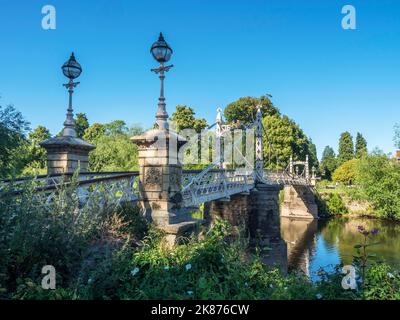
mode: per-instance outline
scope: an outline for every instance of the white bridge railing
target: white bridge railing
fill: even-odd
[[[23,178],[12,181],[3,180],[0,189],[0,196],[16,196],[20,195],[24,192],[32,192],[32,196],[39,197],[45,205],[49,205],[58,198],[60,193],[72,187],[74,196],[77,201],[79,210],[94,203],[100,207],[112,206],[117,207],[123,202],[136,202],[139,198],[139,176],[138,172],[108,172],[104,173],[82,173],[74,179],[72,174],[45,176],[40,176],[36,178]]]
[[[245,192],[249,192],[254,186],[254,177],[253,172],[238,170],[210,170],[204,174],[200,174],[197,172],[188,172],[183,174],[183,188],[182,190],[183,206],[188,207],[201,205],[199,204],[219,199],[228,199],[232,195]]]
[[[40,176],[35,179],[28,178],[11,181],[3,180],[0,185],[0,191],[2,195],[7,194],[17,196],[26,190],[28,185],[33,183],[33,189],[36,196],[42,197],[45,204],[51,203],[57,196],[63,188],[68,188],[70,184],[75,184],[76,195],[79,200],[79,207],[83,207],[94,201],[101,206],[113,205],[117,206],[124,202],[134,202],[140,200],[139,189],[139,172],[106,172],[104,173],[82,173],[74,180],[71,175]],[[184,170],[182,176],[182,207],[198,206],[203,203],[219,199],[228,199],[232,195],[247,192],[253,189],[256,181],[254,170],[238,169],[232,170],[216,169],[206,170]],[[260,182],[270,185],[299,185],[308,186],[311,182],[303,175],[291,174],[286,171],[274,172],[266,170],[262,178],[256,177]]]

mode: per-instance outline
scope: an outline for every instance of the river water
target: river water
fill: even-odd
[[[317,273],[320,268],[330,272],[336,264],[352,264],[353,254],[356,254],[355,246],[363,241],[363,236],[358,232],[357,228],[360,224],[368,229],[376,228],[380,231],[371,241],[380,243],[369,248],[369,252],[376,254],[375,261],[384,261],[395,268],[400,270],[400,223],[372,219],[350,218],[337,218],[329,220],[318,220],[310,221],[285,218],[281,218],[281,235],[287,244],[288,252],[288,264],[289,270],[301,270],[312,279],[318,279]]]

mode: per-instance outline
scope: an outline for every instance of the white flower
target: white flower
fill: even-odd
[[[395,277],[392,273],[388,272],[387,275],[389,278],[395,278]]]
[[[192,267],[192,266],[190,263],[185,266],[186,271],[190,270]]]
[[[165,270],[169,270],[169,266],[165,266],[164,269]]]
[[[91,279],[90,277],[87,282],[89,284],[91,284],[93,281],[92,277]]]
[[[136,267],[132,270],[131,271],[131,275],[134,276],[141,270],[137,267]]]
[[[193,291],[187,291],[188,296],[189,295],[193,295]]]
[[[244,285],[246,286],[244,287],[248,287],[248,283],[246,281]]]
[[[288,288],[289,287],[284,287],[284,290],[287,290]]]
[[[322,299],[322,294],[318,293],[317,295],[316,293],[316,298],[318,299]]]
[[[273,285],[271,284],[268,286],[271,288],[273,288]]]

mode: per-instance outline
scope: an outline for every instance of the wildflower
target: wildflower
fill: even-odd
[[[365,232],[365,230],[364,226],[359,225],[358,228],[357,226],[358,231],[362,233],[364,230]]]
[[[89,284],[93,283],[93,279],[91,278],[89,278],[87,282]]]
[[[387,275],[389,278],[395,278],[395,277],[392,273],[388,272]]]
[[[244,287],[248,287],[248,283],[246,281],[244,285],[246,286]]]
[[[316,297],[318,300],[322,299],[322,294],[318,293],[317,295],[316,293]]]
[[[186,271],[187,271],[191,269],[192,267],[193,266],[189,263],[188,265],[187,263],[185,267]]]
[[[273,288],[273,285],[271,284],[268,286],[271,288]]]
[[[187,291],[188,296],[189,295],[193,295],[193,291]]]
[[[375,228],[371,230],[371,234],[374,235],[378,234],[379,232],[380,231],[376,228]]]
[[[137,267],[136,267],[132,270],[131,271],[131,275],[134,276],[141,270]]]
[[[288,290],[288,287],[284,287],[284,290]]]
[[[169,266],[165,266],[164,269],[165,270],[169,270]]]

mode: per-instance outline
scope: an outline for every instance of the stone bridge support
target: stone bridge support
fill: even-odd
[[[284,217],[300,219],[318,219],[318,210],[317,205],[315,201],[315,197],[314,190],[309,186],[284,186],[284,200],[282,204],[281,211],[281,217]]]
[[[267,249],[263,255],[263,262],[269,265],[279,265],[285,273],[287,269],[287,251],[286,244],[282,239],[280,235],[279,195],[281,186],[274,186],[258,183],[254,189],[247,194],[237,194],[230,197],[230,199],[213,201],[205,204],[205,219],[212,223],[218,218],[226,220],[233,226],[237,228],[243,228],[250,237],[250,241],[252,245],[256,245]]]

